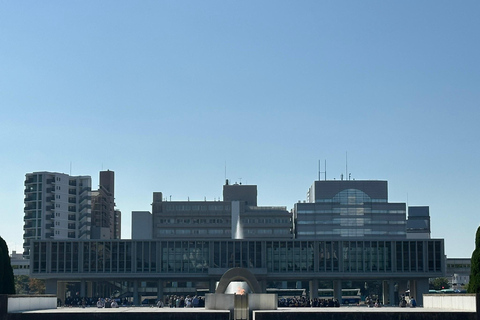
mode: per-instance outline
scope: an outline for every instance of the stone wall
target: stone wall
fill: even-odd
[[[12,296],[8,296],[7,309],[7,313],[13,313],[27,311],[38,310],[57,309],[57,298],[55,295],[27,296],[17,295]]]
[[[476,312],[476,299],[475,294],[428,294],[423,296],[423,305],[425,309],[456,310],[469,311]]]

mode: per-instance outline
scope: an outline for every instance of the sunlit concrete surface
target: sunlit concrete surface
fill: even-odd
[[[212,312],[225,312],[228,310],[206,310],[203,308],[170,308],[166,307],[162,308],[150,307],[130,307],[108,308],[102,308],[88,307],[84,308],[72,307],[62,307],[57,309],[30,311],[22,312],[25,313],[111,313],[146,312],[150,313],[155,312],[195,313]],[[263,311],[259,310],[254,312],[277,312],[281,313],[284,312],[309,313],[313,312],[322,313],[329,313],[331,312],[336,313],[340,312],[353,313],[363,312],[370,313],[392,312],[397,313],[407,312],[412,313],[418,312],[427,313],[457,312],[461,313],[466,311],[455,310],[433,309],[429,308],[427,309],[419,307],[415,308],[385,307],[374,308],[360,307],[353,307],[327,308],[279,308],[276,310],[271,310]]]

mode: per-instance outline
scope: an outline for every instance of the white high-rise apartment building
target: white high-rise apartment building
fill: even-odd
[[[30,251],[30,240],[35,239],[90,239],[91,217],[91,176],[70,176],[66,174],[51,172],[35,172],[26,174],[25,184],[24,217],[24,256],[29,259]]]

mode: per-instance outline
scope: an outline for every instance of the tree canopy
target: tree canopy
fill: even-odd
[[[476,233],[475,244],[475,249],[472,254],[471,261],[471,269],[470,278],[468,286],[468,292],[471,293],[480,293],[480,228],[479,226]]]
[[[8,250],[8,246],[2,237],[0,237],[0,294],[15,294],[15,288],[13,271]]]

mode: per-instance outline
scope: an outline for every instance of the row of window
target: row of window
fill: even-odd
[[[231,219],[215,218],[199,218],[201,219],[195,218],[176,218],[178,219],[172,218],[161,218],[163,219],[158,219],[159,223],[162,224],[227,224],[231,223]]]
[[[228,211],[228,213],[231,209],[230,205],[217,204],[213,205],[214,204],[208,205],[191,205],[184,204],[180,205],[166,205],[165,207],[165,211],[167,212],[180,211]]]
[[[334,208],[326,210],[313,210],[315,209],[310,210],[302,209],[297,210],[297,214],[334,214],[347,215],[351,215],[355,216],[356,215],[379,214],[406,214],[406,210],[372,210],[369,208],[365,208],[362,207],[358,208]]]
[[[397,220],[393,220],[389,221],[387,220],[377,221],[373,221],[369,218],[335,218],[332,220],[299,220],[296,224],[303,225],[301,224],[310,225],[314,224],[323,225],[331,225],[352,226],[375,225],[405,225],[407,221]]]
[[[265,268],[272,273],[330,272],[442,272],[443,244],[441,240],[418,240],[416,241],[97,241],[52,241],[34,241],[32,258],[31,262],[34,273],[74,273],[78,272],[97,273],[115,272],[180,273],[209,273],[208,268],[225,268],[232,267]]]
[[[162,237],[166,235],[231,235],[231,229],[158,229],[157,232],[157,236]],[[279,229],[279,228],[274,229],[270,228],[266,229],[262,228],[244,228],[243,231],[244,234],[253,235],[266,235],[270,234],[281,235],[286,235],[291,233],[289,227],[288,229],[284,228]]]
[[[232,219],[214,218],[163,218],[158,220],[160,224],[157,226],[161,228],[161,224],[230,224]],[[245,224],[259,224],[257,223],[266,224],[264,223],[271,224],[287,224],[292,221],[288,218],[245,218],[240,221]]]
[[[407,233],[404,231],[383,231],[367,229],[334,229],[332,230],[306,231],[298,231],[297,234],[305,236],[322,235],[338,235],[343,237],[352,236],[350,237],[356,236],[377,235],[375,236],[383,235],[381,236],[390,235],[404,235]]]

